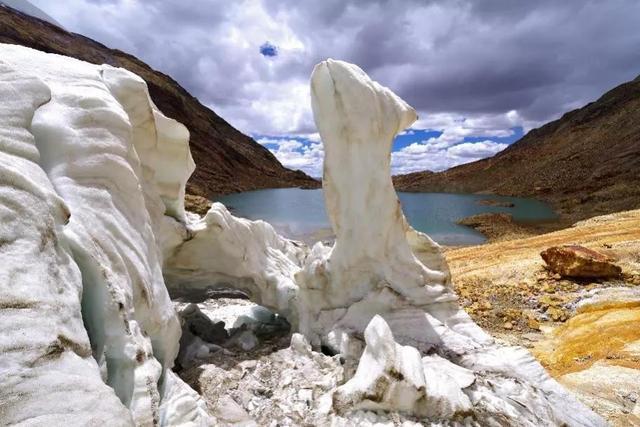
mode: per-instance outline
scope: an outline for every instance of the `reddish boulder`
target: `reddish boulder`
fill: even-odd
[[[613,260],[606,255],[584,247],[576,245],[570,245],[566,246],[555,246],[547,249],[540,254],[550,270],[563,276],[585,278],[609,278],[621,276],[621,268],[613,263]]]

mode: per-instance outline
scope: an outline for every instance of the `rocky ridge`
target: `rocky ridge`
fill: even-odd
[[[532,197],[549,202],[562,216],[574,222],[581,219],[640,207],[640,125],[640,76],[607,92],[597,100],[579,109],[564,114],[561,118],[529,132],[521,139],[493,157],[466,164],[436,173],[426,171],[393,177],[397,191],[487,193],[514,196]]]

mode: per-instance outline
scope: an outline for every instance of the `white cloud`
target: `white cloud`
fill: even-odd
[[[321,142],[321,138],[318,132],[316,132],[306,136],[307,139],[314,142]]]
[[[288,139],[269,137],[257,138],[257,142],[267,147],[286,168],[302,170],[309,175],[315,177],[321,177],[324,152],[322,143],[309,140],[302,141],[294,139]]]
[[[431,114],[427,114],[413,125],[413,128],[418,128],[436,130],[443,133],[436,139],[444,143],[455,144],[460,142],[465,137],[471,136],[478,137],[492,137],[496,138],[512,136],[514,132],[512,128],[530,126],[533,124],[521,118],[518,112],[513,110],[505,113],[463,116],[458,114],[445,113]]]
[[[505,149],[508,145],[503,143],[499,143],[491,141],[482,141],[473,143],[469,142],[463,143],[450,147],[447,151],[447,155],[456,158],[470,159],[475,160],[495,155],[496,153]]]
[[[431,138],[425,141],[413,143],[397,151],[392,153],[391,169],[394,175],[426,170],[438,171],[491,156],[506,148],[507,144],[488,140],[477,142],[462,142],[462,138],[456,143],[452,143],[435,138]],[[303,140],[274,137],[261,137],[256,140],[268,148],[278,159],[284,165],[292,169],[299,169],[314,177],[321,177],[324,152],[322,143],[307,139]]]
[[[230,121],[232,125],[247,134],[263,134],[285,136],[292,136],[305,133],[315,133],[315,127],[310,107],[306,108],[310,98],[308,82],[258,82],[245,85],[243,89],[243,95],[247,101],[241,105],[208,105],[224,118],[236,118]]]
[[[420,143],[414,143],[399,150],[393,153],[391,165],[393,175],[402,174],[427,170],[434,171],[441,171],[462,164],[467,163],[491,156],[505,149],[509,145],[488,140],[479,142],[463,142],[458,144],[450,145],[446,142],[438,141],[436,137]]]
[[[149,2],[130,0],[31,0],[34,4],[62,23],[67,28],[133,54],[176,79],[194,95],[243,132],[277,135],[309,134],[315,132],[309,105],[308,78],[314,64],[328,56],[354,62],[415,106],[423,119],[414,129],[441,129],[426,123],[445,117],[490,122],[501,115],[502,131],[518,125],[528,130],[532,124],[544,122],[569,108],[593,99],[613,84],[635,77],[640,61],[634,53],[640,40],[640,33],[635,31],[640,13],[639,1],[592,2],[576,9],[571,2],[538,1],[516,4],[511,0],[476,2],[469,0],[451,2],[400,0],[393,3],[393,14],[385,1],[241,0],[234,2],[222,0],[160,0]],[[279,56],[266,59],[258,50],[267,40],[277,48]],[[593,61],[593,51],[599,51],[599,61]],[[602,22],[617,23],[603,30]]]
[[[255,139],[259,144],[264,145],[275,144],[275,145],[279,144],[281,140],[276,138],[262,137],[260,138],[256,137]]]
[[[416,108],[421,119],[403,134],[408,136],[420,129],[440,130],[441,136],[410,145],[393,156],[395,172],[424,169],[439,170],[496,151],[501,145],[466,147],[464,137],[496,138],[508,136],[519,126],[526,131],[599,96],[607,88],[635,77],[640,66],[640,58],[635,53],[640,42],[640,32],[636,31],[640,7],[639,1],[587,2],[578,9],[572,2],[493,0],[489,2],[396,0],[392,6],[387,1],[303,0],[161,0],[153,1],[117,0],[31,1],[67,28],[134,55],[172,77],[206,105],[243,132],[290,139],[299,137],[311,142],[320,142],[311,114],[308,81],[313,65],[329,56],[359,64],[370,75],[399,94]],[[322,147],[306,144],[300,147],[275,144],[267,145],[287,167],[298,167],[318,177],[322,169],[317,157]],[[277,48],[278,56],[266,58],[258,50],[267,40]],[[592,61],[597,50],[599,61]]]

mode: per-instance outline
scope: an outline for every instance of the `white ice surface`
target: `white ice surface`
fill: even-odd
[[[144,81],[130,72],[11,45],[0,45],[3,73],[0,80],[3,114],[0,128],[5,135],[2,187],[4,191],[2,231],[10,245],[2,252],[0,297],[10,309],[1,311],[6,351],[0,355],[0,366],[8,365],[11,377],[2,376],[3,410],[14,422],[74,412],[74,424],[152,424],[168,418],[162,396],[173,396],[189,387],[180,385],[178,392],[171,390],[170,371],[178,351],[180,326],[165,286],[162,271],[162,249],[165,213],[184,221],[182,202],[185,182],[194,167],[188,150],[188,133],[182,125],[163,116],[152,104]],[[51,364],[42,380],[29,379],[38,369],[16,370],[18,364]],[[201,412],[184,410],[185,422],[208,423]],[[182,405],[200,406],[196,395],[186,393]],[[47,391],[60,399],[43,399],[35,406],[36,396]],[[82,376],[85,390],[75,385],[77,375]],[[74,372],[68,380],[54,372]],[[61,393],[71,389],[78,402]],[[35,398],[18,398],[21,394]]]
[[[30,131],[31,122],[35,112],[52,98],[51,89],[33,72],[27,72],[9,61],[10,57],[2,47],[0,58],[0,328],[0,417],[2,424],[20,423],[24,425],[84,425],[92,423],[131,425],[131,415],[118,399],[111,388],[102,381],[81,316],[82,279],[79,268],[73,260],[63,230],[69,218],[69,207],[57,194],[45,171],[39,166],[40,158],[37,142]]]
[[[325,150],[323,185],[327,209],[336,237],[335,245],[329,249],[318,244],[306,260],[298,281],[302,332],[349,355],[350,343],[364,334],[366,346],[353,377],[335,393],[334,406],[343,413],[350,408],[399,410],[423,417],[435,423],[446,422],[490,424],[600,426],[604,421],[575,399],[548,375],[525,349],[498,345],[473,322],[457,303],[446,264],[438,246],[425,236],[412,230],[405,219],[391,181],[390,154],[393,137],[416,119],[415,111],[390,90],[372,81],[358,66],[330,59],[315,66],[311,79],[311,93],[314,116]]]
[[[324,184],[328,213],[337,238],[333,248],[317,244],[311,250],[279,236],[268,223],[234,218],[222,204],[214,204],[203,219],[183,212],[184,185],[193,169],[186,128],[158,111],[151,101],[144,80],[127,71],[9,45],[0,45],[0,305],[0,416],[4,422],[31,425],[214,425],[202,399],[170,370],[178,351],[180,328],[164,280],[175,290],[201,292],[212,286],[243,289],[253,300],[287,317],[296,331],[302,332],[317,350],[321,344],[342,354],[347,380],[322,407],[337,418],[366,409],[401,411],[435,424],[604,426],[604,422],[562,389],[524,349],[498,345],[458,307],[444,256],[432,240],[408,227],[390,178],[390,150],[393,137],[416,119],[413,109],[354,65],[330,59],[316,66],[311,81],[314,116],[326,149]]]

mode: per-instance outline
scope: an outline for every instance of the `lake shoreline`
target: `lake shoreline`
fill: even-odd
[[[523,221],[514,220],[509,214],[509,221],[498,220],[504,213],[489,212],[489,213],[468,216],[460,219],[456,223],[472,229],[481,234],[486,240],[481,243],[457,244],[438,244],[445,250],[449,250],[468,247],[487,245],[493,243],[532,237],[572,227],[575,222],[560,216],[553,220]],[[317,242],[322,242],[326,245],[332,245],[335,240],[335,236],[332,229],[328,227],[314,230],[292,238],[311,246]],[[475,221],[479,217],[487,217]]]
[[[530,237],[564,229],[572,226],[574,222],[567,218],[559,215],[556,219],[552,219],[535,221],[521,221],[516,220],[508,213],[503,213],[489,212],[470,216],[459,219],[456,223],[473,229],[482,234],[488,240],[481,244],[486,244]],[[468,245],[460,245],[459,247]]]
[[[567,216],[557,212],[554,208],[554,213],[558,216],[554,219],[540,220],[516,220],[509,213],[501,212],[488,212],[464,217],[454,221],[458,224],[474,230],[482,235],[486,240],[480,243],[456,244],[440,244],[445,250],[482,245],[498,242],[535,236],[571,227],[576,222]],[[335,239],[335,235],[330,227],[322,227],[290,238],[299,241],[311,246],[320,241],[326,244],[332,244]],[[185,208],[204,217],[213,202],[201,196],[186,194],[185,199]],[[479,205],[498,207],[513,208],[513,204],[507,205],[503,202],[487,199],[478,200]],[[231,205],[226,205],[229,210],[234,212],[235,208]],[[503,215],[507,215],[511,218],[507,219]],[[499,195],[485,195],[489,196],[501,196]]]
[[[398,196],[406,219],[415,230],[425,233],[441,245],[452,246],[478,245],[490,241],[498,235],[503,236],[504,232],[494,227],[490,227],[486,230],[463,226],[456,222],[458,219],[480,214],[491,213],[511,214],[516,221],[529,224],[521,230],[530,228],[532,223],[553,222],[558,216],[551,207],[540,201],[533,199],[491,195],[434,193],[407,193],[399,192]],[[278,189],[248,192],[217,198],[237,216],[253,220],[261,219],[271,224],[278,233],[290,239],[299,240],[311,245],[317,241],[331,242],[333,236],[329,219],[326,214],[322,190]],[[550,229],[546,225],[542,231],[511,233],[521,237],[525,235],[538,234]],[[493,233],[490,228],[497,229]]]

